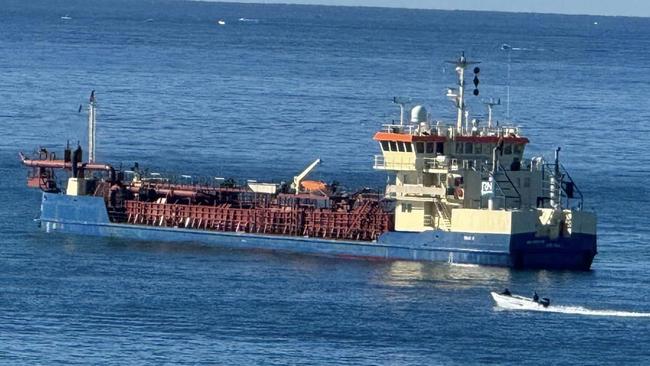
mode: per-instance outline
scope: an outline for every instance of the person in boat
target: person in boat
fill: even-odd
[[[505,288],[503,292],[502,291],[502,295],[509,296],[511,296],[512,295],[508,288]]]
[[[537,302],[539,301],[539,297],[536,291],[534,291],[533,297],[533,301]]]

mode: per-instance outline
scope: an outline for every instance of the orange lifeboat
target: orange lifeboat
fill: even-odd
[[[322,181],[306,180],[300,183],[302,190],[310,192],[325,191],[329,188],[328,187],[326,183]]]

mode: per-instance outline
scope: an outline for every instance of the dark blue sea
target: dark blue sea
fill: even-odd
[[[0,365],[98,364],[331,365],[572,365],[650,365],[650,318],[620,316],[650,312],[650,190],[650,18],[636,18],[307,6],[236,4],[180,1],[2,0],[0,16]],[[561,158],[586,197],[585,206],[598,212],[599,253],[590,272],[517,271],[497,268],[325,258],[269,252],[228,250],[195,244],[172,244],[45,234],[37,228],[40,194],[25,187],[26,171],[20,166],[17,153],[45,146],[62,150],[66,142],[86,144],[86,114],[77,110],[95,88],[98,101],[98,159],[128,168],[136,161],[154,172],[287,181],[317,157],[324,159],[314,178],[339,181],[348,188],[381,187],[387,175],[372,170],[372,158],[379,150],[371,136],[384,123],[398,117],[399,108],[391,104],[392,96],[409,96],[428,105],[434,117],[452,119],[455,110],[443,94],[454,82],[453,70],[443,62],[463,52],[481,62],[481,98],[500,97],[503,103],[494,113],[505,120],[507,84],[511,85],[510,114],[531,140],[528,155],[551,155],[561,145]],[[495,308],[488,292],[506,287],[524,295],[536,290],[568,310],[564,313],[503,311]],[[474,115],[486,114],[478,97],[468,101]]]

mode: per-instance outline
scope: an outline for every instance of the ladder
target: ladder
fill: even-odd
[[[447,230],[451,230],[451,214],[446,205],[439,200],[434,200],[434,205],[436,212],[436,216],[438,219],[437,225],[439,229]]]

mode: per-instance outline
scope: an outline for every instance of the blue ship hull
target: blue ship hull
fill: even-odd
[[[569,269],[588,270],[596,252],[596,235],[573,234],[570,238],[559,238],[554,241],[537,238],[534,233],[510,235],[504,234],[483,234],[440,231],[429,231],[421,233],[393,232],[382,234],[376,242],[331,240],[311,237],[301,237],[213,231],[115,223],[110,222],[103,199],[90,196],[70,196],[43,192],[40,222],[45,231],[152,241],[183,242],[195,242],[222,247],[248,249],[262,249],[321,255],[372,258],[394,260],[436,261],[522,268]]]

